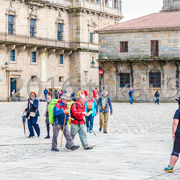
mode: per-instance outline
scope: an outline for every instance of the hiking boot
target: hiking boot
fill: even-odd
[[[107,134],[109,132],[105,131],[103,133]]]
[[[102,130],[102,128],[99,128],[99,132],[103,131]]]
[[[51,151],[58,152],[59,152],[59,149],[55,148],[52,148]]]
[[[51,136],[47,136],[43,138],[48,139],[51,138],[49,137]]]
[[[90,150],[94,148],[91,146],[88,147],[84,149],[86,150]]]
[[[168,167],[163,170],[167,172],[169,173],[172,173],[173,171],[173,167],[172,167],[168,165]]]
[[[75,145],[70,148],[72,152],[73,151],[76,150],[81,146]]]

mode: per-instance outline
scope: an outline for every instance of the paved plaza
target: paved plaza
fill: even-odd
[[[81,148],[79,150],[71,152],[62,147],[58,153],[50,152],[51,146],[51,140],[45,140],[46,132],[44,115],[46,104],[40,102],[40,115],[39,122],[41,130],[41,138],[36,138],[28,139],[24,136],[22,122],[21,118],[22,112],[26,106],[26,103],[19,102],[19,103],[11,102],[13,103],[0,103],[0,179],[3,180],[87,180],[137,180],[145,179],[160,180],[180,180],[180,162],[177,163],[174,174],[168,174],[163,171],[163,168],[168,165],[170,154],[172,150],[172,140],[171,136],[172,122],[172,118],[177,107],[177,103],[156,105],[154,104],[136,104],[132,105],[123,103],[113,103],[114,112],[113,116],[109,118],[109,127],[108,134],[98,133],[98,116],[95,120],[95,130],[97,137],[92,134],[88,134],[88,140],[90,145],[95,145],[94,149],[90,151],[86,151]],[[75,140],[76,144],[81,144],[77,135]],[[28,129],[26,129],[26,135],[28,135]],[[59,145],[60,143],[60,135],[59,137]]]

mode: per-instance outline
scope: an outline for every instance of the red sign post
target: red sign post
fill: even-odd
[[[99,71],[99,75],[103,75],[104,71],[103,73],[103,70],[100,69]]]

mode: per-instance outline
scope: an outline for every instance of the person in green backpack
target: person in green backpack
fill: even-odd
[[[49,139],[50,137],[50,125],[49,118],[48,107],[52,100],[52,93],[49,91],[47,95],[47,102],[45,116],[45,121],[47,132],[47,137],[46,135],[45,139]]]

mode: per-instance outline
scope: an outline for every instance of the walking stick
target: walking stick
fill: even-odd
[[[22,118],[24,130],[24,135],[26,136],[25,121],[26,121],[26,120],[24,116],[24,111],[23,113],[23,117]]]
[[[62,147],[63,143],[63,138],[65,125],[66,119],[67,114],[65,114],[64,122],[63,127],[63,128],[61,136],[61,142],[60,147]]]

